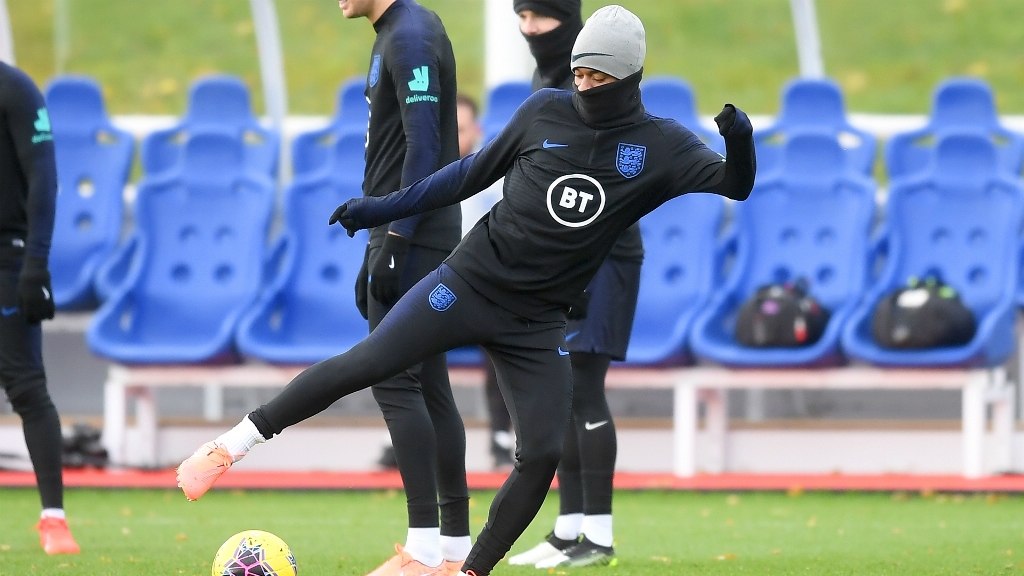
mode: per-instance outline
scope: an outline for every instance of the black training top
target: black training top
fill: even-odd
[[[545,88],[555,88],[571,91],[575,91],[575,76],[569,65],[573,45],[583,22],[567,21],[551,31],[543,34],[525,37],[538,66],[532,79],[532,89],[536,91]],[[609,257],[620,260],[642,262],[644,254],[640,227],[638,223],[625,230],[609,253]]]
[[[53,138],[44,98],[30,77],[19,69],[0,62],[0,266],[18,263],[26,252],[34,258],[48,259],[53,228],[57,189]]]
[[[365,92],[370,106],[363,191],[366,196],[380,196],[409,185],[459,158],[456,106],[456,65],[450,41],[439,17],[412,0],[396,0],[374,24],[377,35],[373,48]],[[450,251],[461,239],[461,210],[457,205],[392,222],[388,228],[380,227],[371,233],[371,244],[380,245],[388,229],[411,240],[413,244]]]
[[[708,191],[743,201],[749,194],[754,182],[755,162],[751,125],[743,112],[736,109],[735,120],[725,134],[728,160],[707,148],[697,136],[675,121],[646,115],[639,100],[639,73],[628,79],[575,94],[553,89],[536,92],[521,107],[499,135],[477,153],[452,164],[412,186],[384,197],[349,200],[347,216],[362,228],[464,200],[504,176],[504,197],[480,220],[445,262],[486,298],[525,318],[538,321],[564,320],[564,311],[588,284],[622,232],[669,199],[694,191]],[[622,101],[622,91],[633,91],[627,95],[632,108],[606,104]]]

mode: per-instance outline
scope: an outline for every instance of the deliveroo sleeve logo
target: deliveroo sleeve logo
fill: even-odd
[[[33,144],[37,144],[47,141],[52,141],[53,139],[50,122],[47,110],[44,107],[37,110],[37,118],[34,122],[34,126],[36,133],[31,140]]]
[[[424,65],[414,69],[413,70],[414,79],[408,82],[409,89],[414,92],[426,92],[429,88],[430,83],[428,66]],[[438,97],[427,94],[417,94],[406,97],[406,104],[410,104],[418,102],[428,102],[439,103]]]

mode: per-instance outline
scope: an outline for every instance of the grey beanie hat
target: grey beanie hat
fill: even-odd
[[[598,10],[589,17],[577,38],[573,47],[570,66],[574,70],[578,68],[588,68],[602,72],[620,80],[642,70],[646,53],[645,30],[641,21],[635,14],[618,5],[609,5]]]

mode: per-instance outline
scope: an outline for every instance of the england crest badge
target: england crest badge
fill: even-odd
[[[616,158],[616,167],[619,173],[624,177],[628,179],[635,177],[643,170],[645,161],[646,147],[639,145],[623,143],[619,143]]]
[[[373,55],[371,67],[369,77],[369,86],[374,87],[378,82],[380,77],[381,59],[381,55]]]

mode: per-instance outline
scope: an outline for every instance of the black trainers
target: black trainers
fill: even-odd
[[[538,568],[569,567],[573,568],[597,565],[605,565],[614,566],[618,563],[612,546],[601,546],[592,542],[584,534],[578,543],[565,550],[560,554],[538,562],[534,565]]]
[[[552,531],[545,539],[545,541],[527,551],[511,557],[508,561],[510,565],[535,565],[539,562],[562,555],[562,553],[577,544],[577,540],[565,540],[558,538]]]

